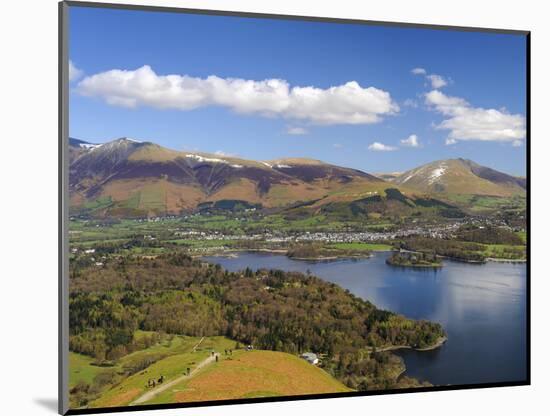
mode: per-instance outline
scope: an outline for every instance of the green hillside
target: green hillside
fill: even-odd
[[[263,397],[331,393],[351,391],[350,389],[321,369],[296,356],[287,353],[270,351],[250,351],[238,350],[231,356],[222,356],[219,362],[215,363],[201,371],[197,376],[177,384],[154,399],[146,403],[171,403]]]

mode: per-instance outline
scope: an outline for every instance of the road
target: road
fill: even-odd
[[[215,361],[215,359],[220,355],[216,353],[215,355],[211,355],[207,358],[201,362],[193,369],[189,375],[183,375],[172,380],[164,383],[153,389],[148,391],[147,392],[130,403],[130,405],[136,405],[141,404],[148,401],[152,399],[159,394],[174,386],[183,381],[191,378],[202,368],[207,365]]]

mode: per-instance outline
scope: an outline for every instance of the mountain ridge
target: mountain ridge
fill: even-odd
[[[481,194],[503,196],[518,193],[522,180],[464,159],[438,161],[410,170],[388,181],[360,170],[339,166],[308,158],[282,158],[269,161],[255,161],[232,156],[192,151],[177,151],[146,141],[142,142],[124,137],[101,144],[96,144],[77,139],[70,138],[70,188],[71,206],[77,211],[92,206],[104,215],[132,216],[176,214],[182,212],[193,212],[203,203],[229,200],[244,201],[249,204],[266,208],[285,208],[315,201],[311,206],[322,211],[322,205],[338,206],[356,201],[369,201],[369,211],[375,205],[382,214],[386,208],[398,204],[413,206],[417,197],[448,192],[439,176],[448,177],[451,165],[459,164],[459,179],[468,178],[464,171],[475,177],[476,188]],[[385,199],[381,206],[378,197],[384,198],[391,187],[404,196],[393,193],[388,206]],[[361,202],[352,211],[365,211]],[[425,186],[426,174],[436,176],[428,180],[430,186]],[[449,191],[457,191],[451,186]]]
[[[195,208],[202,202],[230,199],[241,200],[267,207],[282,207],[296,202],[317,199],[344,186],[349,188],[377,186],[381,180],[361,171],[337,166],[309,159],[283,159],[270,162],[245,160],[237,157],[198,152],[171,150],[151,142],[139,142],[125,137],[99,145],[73,140],[72,146],[75,153],[70,166],[70,184],[71,202],[73,206],[81,206],[101,198],[108,198],[119,205],[120,210],[174,213]]]

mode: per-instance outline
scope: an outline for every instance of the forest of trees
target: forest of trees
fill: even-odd
[[[441,267],[442,263],[441,259],[433,252],[413,252],[415,253],[407,252],[398,252],[393,254],[387,258],[386,263],[390,265],[396,266],[407,267]]]
[[[287,251],[287,256],[291,258],[304,259],[313,259],[331,257],[335,257],[341,254],[338,250],[326,248],[320,243],[306,243],[302,244],[296,244],[291,246]]]
[[[485,247],[480,244],[453,240],[437,239],[422,237],[411,237],[401,241],[400,248],[408,250],[435,254],[442,256],[453,258],[459,260],[471,262],[485,262],[485,257],[482,253]]]
[[[487,225],[481,228],[477,226],[464,226],[459,229],[457,233],[457,239],[464,241],[486,244],[499,244],[518,245],[522,245],[523,241],[517,234],[510,230],[505,228],[492,226]]]
[[[459,228],[454,236],[448,239],[420,237],[410,237],[402,240],[399,245],[400,248],[412,251],[424,253],[427,255],[436,255],[448,257],[463,261],[476,262],[484,262],[487,257],[497,257],[509,259],[525,259],[524,241],[516,233],[509,229],[490,225],[483,226],[471,225],[466,225]],[[499,252],[487,252],[487,245],[501,245]]]
[[[252,344],[259,348],[294,353],[310,351],[326,355],[326,369],[353,388],[385,388],[391,379],[387,369],[402,365],[397,357],[390,353],[365,354],[365,351],[391,345],[405,345],[420,348],[432,345],[445,333],[439,324],[426,321],[414,321],[387,311],[383,311],[336,285],[308,275],[277,270],[246,270],[241,273],[228,272],[217,265],[206,264],[179,252],[151,259],[127,256],[108,260],[104,267],[83,266],[73,262],[70,283],[70,350],[95,357],[97,361],[114,360],[155,340],[135,340],[133,334],[138,329],[164,333],[197,336],[223,335],[245,344]]]

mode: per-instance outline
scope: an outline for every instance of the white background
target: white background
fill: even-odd
[[[57,0],[13,0],[2,2],[0,17],[0,181],[0,262],[0,335],[0,413],[8,415],[42,415],[55,413],[57,389],[57,36]],[[549,331],[550,277],[544,266],[547,253],[548,209],[549,132],[545,123],[549,121],[549,73],[550,27],[544,1],[469,0],[444,1],[398,0],[373,1],[247,0],[144,1],[133,0],[134,4],[145,4],[332,17],[530,30],[532,34],[532,267],[532,387],[521,387],[279,403],[246,405],[150,412],[146,414],[211,416],[222,414],[228,416],[245,415],[366,414],[449,415],[493,415],[548,414],[549,384]]]

